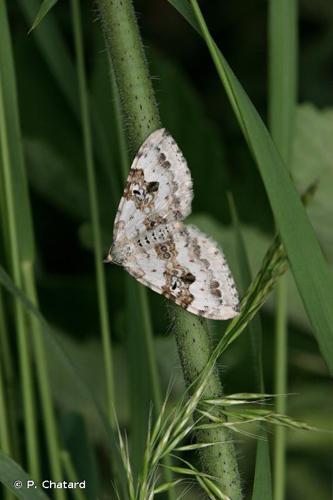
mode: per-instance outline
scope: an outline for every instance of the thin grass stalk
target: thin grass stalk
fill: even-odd
[[[287,395],[288,353],[288,339],[287,316],[287,282],[285,276],[278,284],[275,297],[276,301],[275,336],[275,364],[274,368],[275,376],[275,392],[277,395],[275,406],[276,413],[286,414],[287,408]],[[285,497],[286,471],[286,457],[287,429],[282,426],[277,426],[274,430],[274,500],[283,500]]]
[[[111,83],[117,127],[117,135],[120,145],[121,167],[123,178],[127,177],[129,162],[127,144],[132,155],[135,153],[148,134],[160,126],[156,104],[145,62],[141,41],[139,36],[135,17],[130,2],[110,2],[102,0],[98,3],[110,60],[111,74]],[[153,332],[148,301],[147,292],[143,287],[136,284],[131,277],[126,277],[126,285],[130,311],[128,325],[129,329],[128,340],[131,344],[128,349],[132,369],[140,378],[140,385],[146,394],[141,394],[143,401],[137,401],[138,394],[134,394],[132,401],[133,408],[137,408],[138,413],[136,422],[132,430],[132,457],[134,470],[142,457],[145,441],[144,433],[146,432],[149,407],[150,389],[152,394],[154,412],[159,413],[162,401],[157,363],[154,348]],[[141,358],[145,358],[149,371],[138,372]],[[143,336],[138,337],[138,324]],[[127,132],[125,139],[124,124]]]
[[[24,414],[25,435],[29,472],[35,480],[40,480],[40,466],[38,450],[39,448],[38,443],[35,408],[35,401],[31,363],[29,352],[28,334],[22,304],[17,300],[15,300],[15,320],[18,336],[18,343],[19,361],[22,390],[22,394]],[[14,282],[20,289],[22,284],[20,269],[20,259],[17,230],[17,222],[15,209],[14,190],[11,173],[11,167],[10,150],[7,133],[7,118],[5,113],[5,109],[3,87],[3,76],[0,69],[0,137],[2,161],[2,172],[6,202],[8,220],[7,221],[7,228],[10,246],[11,268]],[[6,9],[3,3],[1,9]],[[4,10],[1,14],[7,16]]]
[[[297,94],[297,0],[271,0],[269,10],[269,120],[272,137],[287,167],[290,165],[293,140]],[[279,395],[276,400],[276,413],[286,413],[287,407],[287,401],[288,339],[287,316],[287,282],[284,276],[277,285],[276,300],[275,345],[275,392]],[[276,426],[274,438],[274,500],[283,500],[285,496],[286,472],[286,446],[287,430],[282,426]]]
[[[129,0],[121,1],[99,0],[98,3],[107,44],[114,69],[128,135],[132,153],[136,152],[148,135],[155,130],[160,127],[160,120],[154,95],[145,60],[144,53],[132,5]],[[197,377],[204,364],[208,360],[211,349],[205,326],[194,316],[184,312],[179,314],[178,326],[176,330],[177,343],[186,379],[189,384]],[[229,452],[224,445],[222,450],[218,450],[216,455],[212,448],[202,454],[204,468],[213,475],[217,475],[223,486],[228,491],[232,493],[234,499],[240,498],[240,482],[234,449],[231,444]],[[222,396],[222,389],[218,379],[218,374],[214,374],[209,386],[212,390],[211,396],[218,394]],[[215,434],[216,442],[226,441],[224,429],[223,436]],[[223,467],[223,459],[227,463],[227,467]],[[191,341],[194,334],[197,341]],[[202,353],[206,353],[206,358],[202,357]],[[219,452],[223,457],[222,461],[219,457]]]
[[[6,69],[6,86],[8,102],[7,107],[8,122],[10,126],[11,135],[8,149],[10,153],[12,185],[13,189],[12,194],[16,228],[14,228],[18,245],[17,256],[19,260],[17,272],[20,277],[20,281],[29,298],[33,303],[37,303],[33,265],[35,251],[33,227],[29,199],[22,146],[19,115],[16,91],[15,71],[11,52],[9,31],[7,26],[7,38],[8,50],[6,54],[2,56]],[[41,329],[35,319],[29,315],[32,328],[32,335],[38,383],[45,427],[46,439],[52,475],[55,480],[61,480],[61,470],[59,452],[57,445],[57,433],[46,364],[46,356]],[[64,493],[60,490],[56,490],[55,497],[60,500],[64,498]],[[26,345],[29,339],[26,331]],[[35,445],[35,453],[38,453],[38,449]],[[31,403],[35,406],[32,398]]]
[[[67,451],[63,450],[61,453],[61,458],[63,466],[64,471],[68,481],[74,482],[78,482],[79,480],[72,460],[70,455]],[[75,488],[72,492],[74,500],[85,500],[86,496],[84,494],[79,488]]]
[[[0,447],[3,452],[7,455],[12,457],[12,448],[10,440],[10,434],[11,436],[10,428],[8,422],[7,408],[6,399],[4,377],[4,372],[2,363],[2,359],[0,357]],[[4,500],[13,500],[14,496],[8,491],[8,489],[3,486],[0,488],[3,489],[3,495]]]
[[[9,429],[8,422],[7,408],[5,392],[5,372],[3,360],[4,358],[2,355],[0,358],[0,413],[0,438],[1,448],[6,455],[12,456],[12,452],[10,438],[11,433]],[[4,334],[4,323],[0,315],[0,336],[2,337]],[[2,311],[2,307],[0,307],[0,314]]]
[[[270,461],[269,445],[265,424],[260,430],[260,438],[257,444],[255,467],[252,494],[252,500],[261,500],[264,494],[266,500],[272,500],[271,466]],[[262,340],[263,335],[260,311],[249,324],[247,332],[250,336],[252,355],[252,363],[254,366],[253,374],[254,374],[256,390],[264,394],[265,392],[263,365]],[[229,194],[229,205],[234,228],[236,252],[238,259],[239,271],[239,275],[241,286],[244,291],[251,284],[252,280],[250,266],[245,243],[241,229],[235,204],[232,196]]]
[[[94,247],[95,267],[99,310],[102,339],[107,398],[107,409],[110,422],[114,427],[114,389],[113,370],[112,351],[110,327],[107,302],[105,276],[102,258],[102,249],[98,202],[95,168],[93,153],[91,127],[90,113],[84,61],[84,55],[81,18],[80,8],[78,0],[72,0],[71,4],[77,65],[79,92],[81,111],[82,130],[89,191],[90,212],[92,227]]]
[[[31,326],[37,375],[38,386],[40,397],[48,456],[53,481],[61,481],[63,476],[60,458],[60,454],[59,439],[54,409],[52,400],[51,391],[47,366],[47,357],[44,340],[43,329],[41,323],[34,315],[30,314],[29,318]],[[34,272],[33,263],[29,261],[25,261],[21,265],[23,281],[23,286],[28,298],[37,308],[39,307]],[[66,496],[64,491],[60,489],[55,491],[55,498],[58,500],[64,500]]]
[[[8,417],[8,424],[11,448],[11,452],[10,457],[20,460],[18,431],[17,426],[18,420],[17,416],[16,397],[15,376],[13,364],[12,353],[9,342],[9,335],[5,313],[4,300],[2,289],[0,289],[0,349],[1,353],[0,358],[0,363],[2,363],[3,377],[6,394],[6,402]]]
[[[41,54],[60,89],[76,117],[80,120],[81,113],[78,95],[76,91],[76,72],[64,37],[58,24],[55,14],[51,10],[36,29],[33,30],[30,36],[34,37]],[[96,153],[101,165],[107,174],[109,173],[109,160],[110,156],[109,151],[110,148],[107,134],[103,127],[97,109],[91,101],[91,110],[93,126],[93,133],[97,144]],[[18,0],[29,27],[30,28],[33,23],[40,4],[40,0]],[[117,199],[117,185],[114,178],[108,175],[107,180],[109,183],[113,202],[115,203]]]

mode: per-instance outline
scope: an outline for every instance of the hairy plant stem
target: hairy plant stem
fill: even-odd
[[[148,135],[155,130],[160,127],[160,118],[146,62],[143,48],[131,0],[98,0],[99,8],[107,45],[114,70],[117,86],[119,90],[122,111],[124,116],[132,154],[136,152]],[[216,477],[220,483],[222,491],[234,500],[241,498],[240,481],[234,447],[230,440],[230,434],[223,428],[213,433],[201,431],[197,435],[197,439],[201,441],[221,443],[227,441],[227,443],[209,447],[201,454],[203,470]],[[207,324],[189,313],[179,311],[178,315],[178,326],[176,330],[176,339],[186,381],[189,386],[194,381],[209,359],[211,352],[210,340],[207,334]],[[221,397],[223,393],[217,370],[211,376],[205,390],[204,398]]]
[[[239,473],[235,450],[230,431],[225,428],[221,427],[214,429],[201,429],[196,431],[196,439],[198,443],[217,443],[213,446],[204,448],[199,452],[204,472],[216,478],[223,493],[235,500],[242,498]],[[188,386],[198,379],[199,373],[204,373],[212,354],[212,348],[207,321],[184,311],[177,314],[176,339],[185,379]],[[202,399],[211,399],[223,397],[223,390],[218,371],[215,366],[211,371],[203,390]],[[200,424],[206,422],[201,418]],[[210,414],[215,414],[213,409]]]

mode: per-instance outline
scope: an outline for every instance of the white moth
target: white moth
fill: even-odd
[[[122,266],[141,283],[170,299],[185,309],[197,315],[218,320],[231,318],[238,314],[239,301],[233,278],[224,256],[216,242],[209,238],[196,227],[192,225],[185,225],[182,221],[190,214],[193,195],[191,175],[184,157],[171,135],[164,129],[159,129],[151,134],[140,148],[132,164],[122,198],[120,202],[114,225],[113,240],[106,262],[114,263]]]

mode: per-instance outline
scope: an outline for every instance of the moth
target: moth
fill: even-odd
[[[216,242],[204,234],[195,226],[183,222],[191,212],[191,205],[193,197],[192,178],[184,156],[175,141],[166,129],[162,128],[152,133],[141,146],[133,161],[115,219],[113,234],[113,242],[105,262],[120,265],[141,283],[166,297],[190,312],[203,317],[218,320],[225,320],[233,317],[239,313],[239,299],[233,278],[223,253]]]

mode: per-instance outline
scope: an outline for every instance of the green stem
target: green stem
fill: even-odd
[[[132,4],[129,0],[98,0],[99,7],[107,44],[114,69],[117,85],[119,89],[121,103],[129,138],[132,153],[136,152],[148,135],[155,130],[160,127],[160,120],[154,95],[146,63],[139,32]],[[180,312],[176,334],[177,343],[187,383],[191,384],[208,360],[211,349],[205,324],[193,316],[187,313]],[[223,491],[234,499],[241,498],[239,477],[233,445],[225,444],[222,451],[220,446],[207,448],[202,455],[204,470],[218,477],[225,489]],[[222,396],[222,388],[216,372],[211,377],[205,397]],[[223,429],[222,433],[217,432],[210,436],[210,440],[222,441],[226,439],[226,433]],[[196,336],[195,344],[192,340],[192,334]],[[201,432],[197,439],[204,439]]]
[[[146,347],[148,354],[149,370],[151,377],[154,406],[157,413],[160,411],[162,404],[162,399],[158,372],[154,350],[153,336],[153,332],[150,314],[148,299],[146,291],[143,287],[138,286],[138,293],[143,323],[143,331],[145,338]],[[117,133],[121,162],[121,169],[124,183],[126,179],[128,171],[128,155],[125,136],[122,125],[121,105],[118,88],[115,77],[115,73],[110,60],[110,76],[115,115],[116,117]]]
[[[10,431],[8,423],[7,407],[4,386],[3,368],[0,361],[0,448],[7,456],[12,456],[12,452],[10,440]],[[4,500],[13,500],[14,498],[13,494],[6,488],[2,485],[3,492],[3,496]]]
[[[196,439],[199,443],[216,443],[215,445],[205,448],[200,452],[200,456],[204,472],[218,479],[221,491],[233,500],[237,500],[242,498],[239,473],[235,450],[230,432],[225,428],[211,430],[197,430]],[[212,352],[209,329],[205,320],[186,312],[177,313],[177,320],[176,339],[186,381],[189,387],[205,369],[208,365]],[[223,389],[216,366],[205,383],[202,399],[222,398],[223,394]]]
[[[290,161],[293,141],[297,88],[297,0],[271,0],[269,14],[269,118],[272,137],[279,151],[287,166],[291,165]],[[275,345],[275,391],[278,395],[276,399],[276,411],[285,414],[287,409],[286,396],[287,392],[288,350],[287,305],[287,282],[284,276],[277,285],[276,302]],[[274,463],[274,500],[284,500],[285,496],[286,470],[286,429],[282,426],[276,426],[275,432]]]
[[[12,456],[12,453],[10,439],[10,433],[8,423],[7,407],[6,402],[5,391],[4,386],[5,386],[4,382],[2,360],[0,360],[0,420],[0,447],[3,452],[9,456]]]
[[[286,277],[282,277],[277,285],[276,300],[276,314],[275,351],[276,355],[275,364],[275,393],[277,394],[276,401],[276,412],[282,414],[286,414],[287,406],[286,396],[287,392],[287,323],[287,284]],[[286,462],[286,428],[282,426],[276,426],[274,438],[274,500],[283,500],[285,496]]]
[[[17,424],[18,422],[16,404],[16,391],[15,376],[12,357],[12,354],[9,342],[9,331],[8,333],[2,290],[0,290],[0,343],[2,370],[4,388],[6,386],[6,396],[8,424],[8,430],[10,438],[10,443],[11,451],[10,456],[18,461],[20,459],[18,439],[18,433]]]
[[[67,451],[62,451],[61,454],[61,458],[63,463],[63,467],[68,480],[72,482],[78,482],[79,480],[73,463],[71,457]],[[85,496],[80,489],[76,488],[74,489],[73,490],[73,498],[76,500],[85,500]]]
[[[15,318],[18,337],[19,362],[21,379],[25,429],[26,433],[26,442],[29,472],[37,482],[40,478],[40,465],[38,455],[38,442],[36,425],[33,380],[29,352],[28,336],[22,304],[16,298],[15,303]],[[16,285],[21,289],[20,256],[18,242],[16,212],[15,214],[14,189],[12,180],[9,148],[2,82],[2,75],[0,75],[0,136],[4,190],[6,198],[7,216],[7,227],[10,244],[11,263],[13,278]]]
[[[122,112],[124,116],[123,121],[126,124],[131,152],[135,153],[149,134],[160,127],[160,120],[156,102],[148,70],[138,27],[132,3],[130,0],[98,0],[99,8],[107,45],[114,70],[118,90],[119,90]]]
[[[47,367],[47,359],[44,342],[43,332],[41,324],[37,317],[31,314],[30,319],[35,356],[38,383],[43,416],[43,422],[44,426],[51,472],[53,481],[62,481],[62,471],[60,459],[60,453],[55,415],[53,407]],[[27,295],[33,304],[38,308],[38,300],[32,262],[26,261],[22,263],[23,284]],[[64,500],[66,497],[64,490],[59,489],[55,491],[55,498],[58,500]]]
[[[97,192],[92,142],[90,114],[84,62],[84,57],[82,35],[81,14],[78,0],[72,0],[72,10],[78,77],[79,92],[81,111],[82,128],[89,192],[90,209],[94,246],[95,267],[101,330],[106,381],[107,399],[107,406],[109,418],[112,426],[114,422],[114,390],[113,371],[112,352],[110,328],[108,312],[106,288],[104,269],[102,259],[102,249]]]
[[[132,427],[131,452],[132,465],[135,473],[142,461],[142,455],[146,440],[147,423],[149,416],[149,408],[152,397],[154,411],[157,415],[161,411],[162,399],[159,376],[154,347],[154,339],[147,292],[144,288],[135,283],[131,277],[126,276],[126,284],[128,307],[134,317],[134,321],[128,321],[128,360],[131,365],[130,376],[131,382],[130,386],[132,411],[137,415],[136,425]],[[109,56],[111,84],[117,135],[121,164],[121,171],[124,184],[128,173],[129,163],[128,152],[124,130],[121,103],[114,70]],[[147,376],[140,376],[140,389],[137,384],[137,377],[148,364]],[[139,321],[141,326],[140,331],[142,335],[138,336],[137,321]],[[167,469],[164,473],[166,477],[170,475]],[[144,341],[142,346],[142,337]]]

